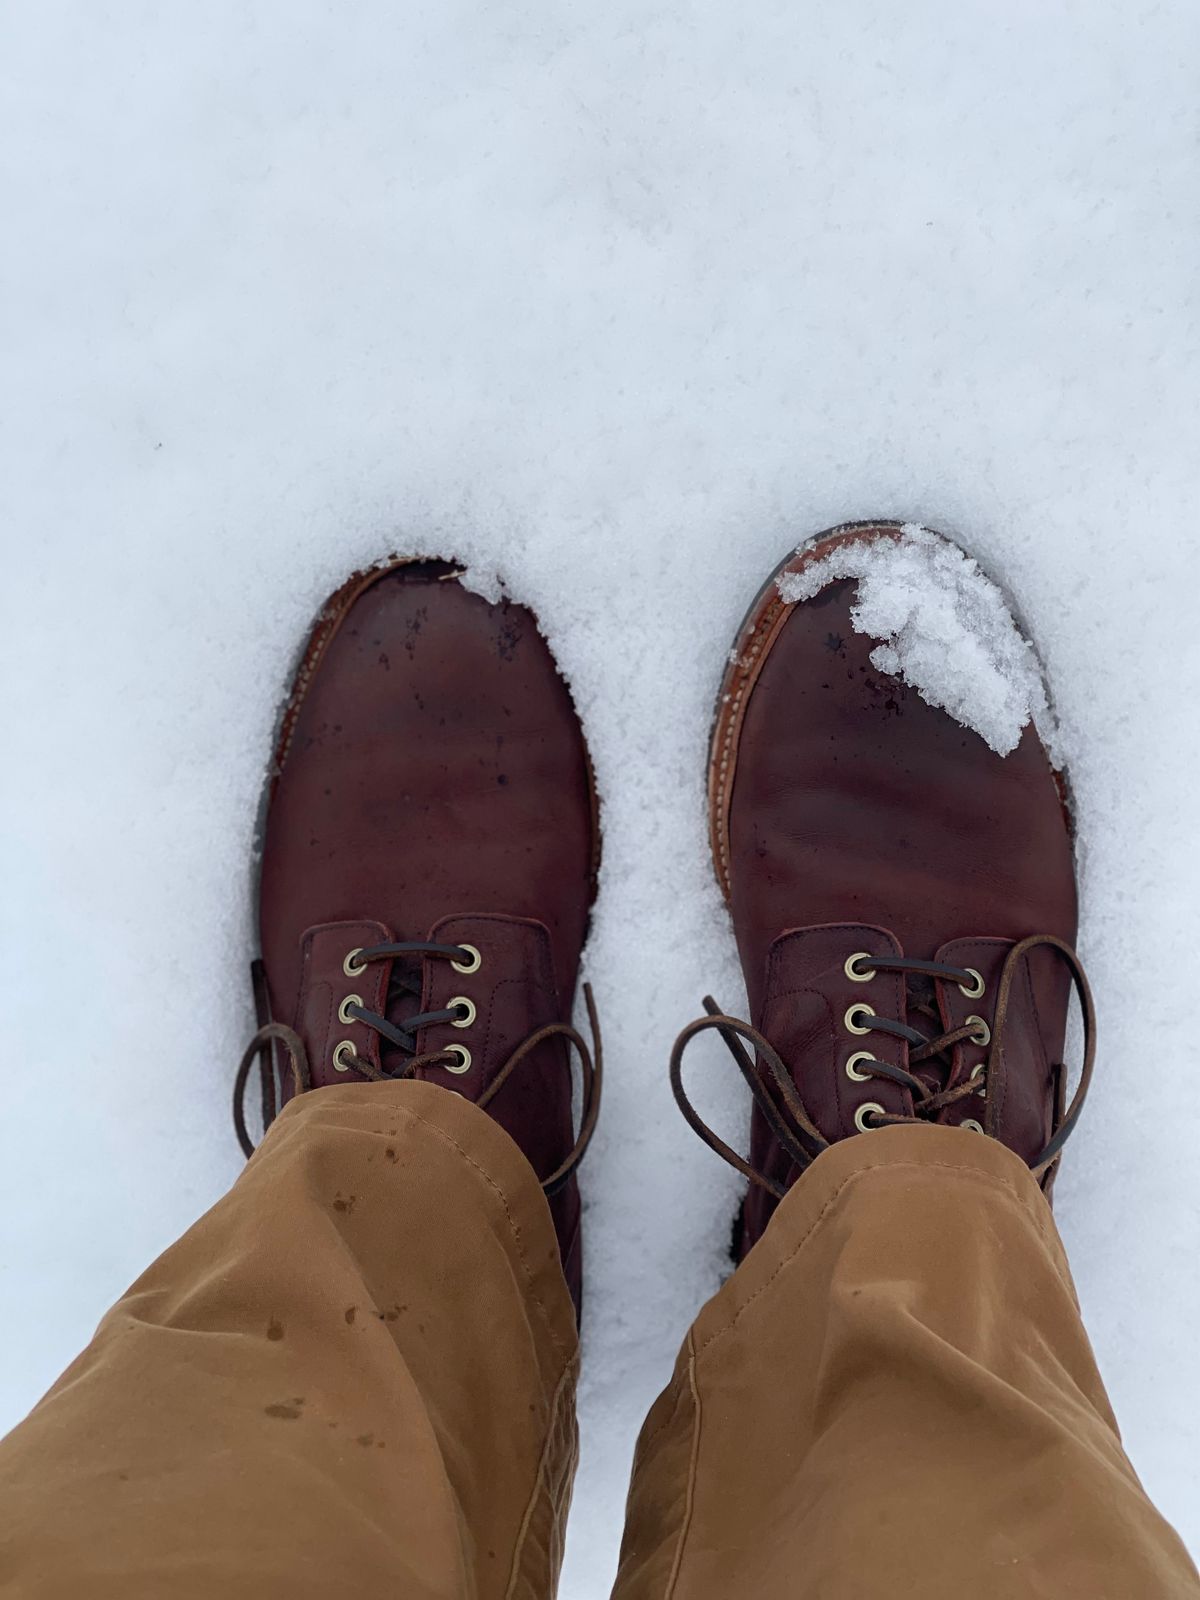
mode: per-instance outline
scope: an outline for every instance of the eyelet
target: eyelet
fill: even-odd
[[[353,1043],[348,1040],[341,1040],[334,1049],[332,1059],[335,1072],[344,1073],[352,1070],[352,1063],[345,1059],[347,1054],[352,1055],[356,1054]]]
[[[963,1129],[967,1129],[981,1134],[985,1131],[981,1123],[974,1119],[964,1119],[960,1125]]]
[[[851,981],[860,982],[870,982],[876,975],[875,971],[864,973],[857,970],[855,964],[861,961],[872,961],[871,952],[857,952],[848,957],[844,965],[845,974]]]
[[[870,1081],[872,1074],[859,1071],[856,1064],[861,1061],[872,1061],[876,1060],[870,1051],[860,1051],[852,1054],[845,1063],[845,1071],[848,1078],[855,1082],[863,1082]]]
[[[458,1065],[445,1064],[445,1070],[455,1075],[465,1074],[470,1069],[472,1062],[471,1052],[464,1046],[457,1044],[450,1044],[445,1047],[446,1053],[455,1055],[458,1059]]]
[[[854,1115],[855,1126],[861,1132],[873,1131],[878,1125],[875,1121],[867,1121],[868,1116],[875,1115],[881,1117],[886,1115],[883,1106],[875,1102],[867,1102],[857,1108]]]
[[[350,951],[343,960],[343,972],[349,977],[356,977],[362,975],[367,969],[367,962],[356,962],[356,958],[362,954],[362,946]]]
[[[982,996],[986,987],[983,977],[977,969],[968,967],[964,969],[975,979],[974,987],[969,987],[963,984],[958,985],[961,993],[968,998],[978,998]]]
[[[461,962],[451,959],[450,964],[455,971],[466,974],[470,974],[478,971],[482,964],[482,958],[478,949],[474,946],[464,942],[459,942],[459,948],[469,953],[469,961]]]
[[[844,1023],[848,1031],[856,1035],[864,1035],[870,1031],[870,1027],[857,1024],[853,1019],[859,1014],[872,1016],[876,1014],[871,1006],[861,1002],[851,1005],[847,1010],[844,1017]]]
[[[338,1009],[338,1019],[345,1024],[352,1024],[360,1019],[348,1014],[348,1009],[352,1004],[361,1008],[363,1004],[363,998],[356,994],[349,994],[341,1002]]]
[[[972,1069],[968,1081],[980,1085],[975,1092],[983,1099],[987,1099],[986,1079],[987,1063],[981,1061]]]
[[[447,1009],[460,1008],[465,1014],[460,1018],[451,1019],[451,1025],[457,1028],[467,1028],[474,1022],[477,1013],[475,1003],[467,996],[457,996],[448,1001]]]
[[[991,1041],[992,1036],[990,1027],[984,1018],[976,1015],[966,1017],[964,1025],[975,1025],[975,1030],[971,1042],[980,1047],[986,1047]]]

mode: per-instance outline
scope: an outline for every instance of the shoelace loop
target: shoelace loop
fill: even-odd
[[[599,1113],[603,1078],[603,1052],[598,1016],[590,983],[582,985],[592,1041],[591,1048],[571,1024],[554,1022],[538,1028],[516,1047],[474,1103],[485,1110],[526,1057],[549,1038],[563,1038],[579,1058],[582,1082],[580,1128],[573,1147],[560,1165],[540,1183],[548,1197],[565,1185],[581,1161],[594,1132]],[[285,1024],[269,1021],[261,1025],[247,1046],[236,1071],[233,1092],[233,1118],[239,1145],[248,1159],[256,1150],[245,1121],[245,1091],[256,1060],[260,1065],[264,1127],[270,1125],[277,1113],[273,1045],[282,1045],[295,1096],[312,1089],[312,1073],[302,1036]],[[458,1007],[406,1016],[401,1026],[358,1004],[347,1004],[344,1015],[365,1024],[398,1049],[410,1053],[399,1070],[387,1071],[353,1052],[342,1057],[344,1067],[370,1081],[396,1081],[408,1078],[421,1068],[452,1064],[458,1057],[450,1048],[417,1054],[415,1036],[422,1026],[457,1020]],[[423,941],[401,941],[351,951],[357,967],[352,970],[347,956],[347,977],[357,976],[370,962],[415,956],[447,959],[470,971],[469,958],[477,953],[464,947]],[[267,1012],[266,984],[260,961],[253,968],[255,997],[260,1017]],[[393,969],[394,981],[389,986],[389,1002],[399,994],[419,992]]]
[[[769,1040],[748,1022],[726,1015],[709,995],[703,1001],[707,1015],[685,1026],[671,1051],[670,1078],[676,1101],[689,1125],[713,1150],[749,1180],[781,1199],[787,1188],[757,1169],[716,1134],[692,1105],[682,1082],[682,1061],[688,1045],[700,1033],[715,1029],[725,1042],[771,1132],[797,1168],[804,1170],[829,1144],[807,1112],[790,1071]],[[913,1096],[913,1115],[883,1113],[864,1125],[869,1128],[891,1125],[922,1125],[936,1118],[940,1112],[972,1095],[984,1095],[995,1064],[1003,1059],[1005,1031],[1018,964],[1030,951],[1042,947],[1054,949],[1067,965],[1082,1009],[1084,1049],[1079,1082],[1070,1105],[1030,1169],[1039,1179],[1058,1158],[1081,1113],[1092,1078],[1095,1053],[1095,1008],[1090,986],[1076,952],[1055,935],[1032,935],[1012,945],[1001,970],[989,1035],[990,1053],[982,1070],[963,1082],[936,1089],[914,1072],[865,1056],[856,1063],[861,1076],[883,1078],[907,1088]],[[910,1067],[938,1060],[946,1065],[955,1046],[966,1041],[979,1042],[979,1017],[930,1038],[906,1023],[878,1016],[861,1006],[862,1033],[875,1031],[903,1039],[910,1047]],[[966,985],[978,976],[972,970],[914,958],[862,956],[862,967],[919,974],[958,983],[965,993],[976,995]],[[869,975],[861,970],[850,975],[862,980]],[[752,1045],[757,1057],[751,1055],[743,1041]]]

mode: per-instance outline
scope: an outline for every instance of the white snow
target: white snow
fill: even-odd
[[[1020,632],[1001,591],[960,548],[945,537],[912,523],[902,525],[899,537],[863,538],[838,546],[826,556],[780,575],[776,586],[785,603],[807,600],[838,579],[857,579],[850,615],[855,631],[882,641],[869,655],[878,671],[903,679],[933,706],[946,710],[1003,756],[1014,749],[1031,718],[1054,756],[1059,745],[1036,654]]]
[[[1083,839],[1083,953],[1101,1010],[1098,1076],[1058,1186],[1057,1207],[1091,1334],[1135,1467],[1195,1551],[1200,1548],[1200,1206],[1188,955],[1200,945],[1200,865],[1194,845],[1200,590],[1195,85],[1200,68],[1200,10],[1189,0],[953,4],[948,0],[719,3],[241,0],[41,3],[4,9],[0,23],[0,303],[5,353],[3,715],[0,1240],[4,1317],[0,1426],[16,1420],[76,1352],[107,1303],[234,1178],[240,1164],[227,1109],[233,1069],[253,1025],[246,966],[253,951],[249,855],[270,729],[293,656],[316,608],[348,571],[397,549],[452,556],[536,606],[585,716],[604,802],[605,862],[588,966],[605,1022],[609,1078],[602,1126],[585,1170],[589,1225],[583,1448],[564,1582],[564,1600],[602,1600],[612,1577],[634,1435],[696,1308],[719,1280],[738,1181],[686,1129],[666,1085],[668,1046],[708,989],[729,1009],[743,1004],[733,943],[706,855],[702,764],[714,693],[745,606],[800,538],[851,518],[893,517],[952,533],[1011,596],[1048,670]],[[747,1126],[744,1095],[714,1045],[709,1111],[731,1135]]]

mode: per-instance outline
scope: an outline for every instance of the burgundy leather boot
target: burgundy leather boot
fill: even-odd
[[[575,1174],[599,1110],[601,1064],[568,1023],[598,867],[597,808],[588,754],[570,694],[531,613],[505,599],[494,605],[463,588],[453,565],[433,560],[401,560],[354,576],[327,602],[308,642],[281,722],[268,794],[260,887],[261,959],[255,985],[262,1026],[239,1068],[234,1114],[243,1150],[252,1151],[241,1104],[254,1061],[261,1067],[264,1126],[293,1094],[330,1085],[414,1075],[483,1105],[524,1151],[549,1197],[569,1287],[578,1307],[581,1287],[580,1200]],[[583,1111],[577,1138],[572,1125],[571,1048],[583,1063]]]
[[[1012,753],[1000,757],[983,739],[869,660],[877,642],[855,631],[850,614],[857,587],[853,578],[828,582],[809,598],[788,603],[779,584],[851,542],[902,539],[897,524],[873,523],[834,529],[783,562],[757,597],[740,631],[722,683],[710,752],[710,824],[714,864],[734,921],[753,1025],[728,1017],[706,998],[707,1015],[682,1032],[670,1071],[681,1109],[708,1143],[751,1179],[737,1247],[743,1255],[761,1235],[787,1188],[829,1143],[888,1125],[937,1121],[1001,1140],[1030,1165],[1048,1190],[1059,1152],[1079,1113],[1091,1074],[1094,1028],[1086,979],[1071,948],[1076,928],[1076,887],[1064,785],[1030,722]],[[689,1038],[710,1027],[722,1035],[754,1096],[749,1162],[706,1127],[683,1091],[680,1063]],[[1083,1076],[1070,1110],[1065,1109],[1063,1050],[1072,978],[1081,994],[1087,1038]]]

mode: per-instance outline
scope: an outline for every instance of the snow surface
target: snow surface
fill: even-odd
[[[1060,753],[1037,656],[1020,631],[1000,590],[958,546],[939,534],[909,522],[900,528],[900,536],[854,540],[796,571],[783,571],[776,584],[784,602],[810,599],[836,579],[858,579],[850,615],[855,631],[882,641],[869,655],[878,671],[905,679],[929,704],[946,710],[1003,756],[1015,748],[1031,718],[1054,757]]]
[[[40,2],[1,13],[4,380],[3,886],[2,1421],[16,1420],[77,1350],[107,1303],[237,1175],[228,1105],[233,1068],[252,1028],[249,852],[272,719],[292,658],[317,606],[348,571],[396,548],[454,555],[537,607],[585,715],[604,801],[605,866],[588,967],[605,1017],[610,1073],[603,1123],[585,1169],[589,1233],[582,1460],[563,1588],[565,1600],[599,1600],[612,1577],[634,1435],[699,1302],[719,1281],[738,1180],[688,1133],[668,1094],[666,1052],[705,992],[743,1004],[732,940],[705,853],[702,758],[715,687],[745,606],[780,558],[806,535],[850,518],[898,517],[954,535],[1012,596],[1047,666],[1078,803],[1083,849],[1083,946],[1102,1019],[1097,1080],[1058,1187],[1058,1209],[1091,1332],[1135,1466],[1195,1550],[1200,1547],[1200,1184],[1189,984],[1200,931],[1195,815],[1198,555],[1196,110],[1200,7],[1088,0],[632,3],[210,1],[204,5]],[[713,1045],[711,1113],[744,1130],[744,1098]]]

